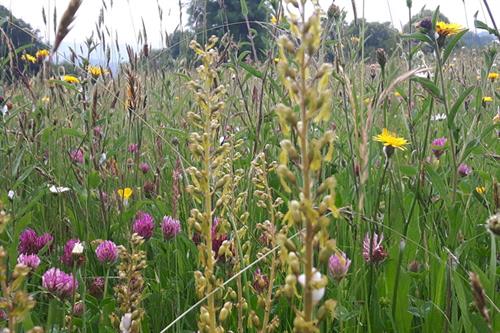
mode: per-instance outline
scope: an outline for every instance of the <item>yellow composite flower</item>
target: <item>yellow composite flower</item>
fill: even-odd
[[[382,133],[373,137],[373,140],[376,141],[380,142],[384,144],[384,146],[390,146],[394,148],[397,148],[401,150],[405,150],[407,148],[405,147],[408,143],[409,142],[407,140],[401,137],[397,137],[397,135],[396,134],[389,131],[385,128],[382,131]]]
[[[88,73],[92,75],[92,76],[96,78],[105,74],[106,74],[106,71],[101,68],[101,67],[89,65],[88,68]]]
[[[493,98],[489,96],[485,96],[482,98],[482,102],[484,103],[489,102],[493,102]]]
[[[131,188],[127,187],[126,188],[120,189],[117,190],[117,192],[121,199],[127,200],[132,196],[133,192],[133,190]]]
[[[401,97],[401,94],[400,93],[396,91],[394,94],[395,97]]]
[[[500,74],[496,72],[490,72],[488,75],[488,79],[491,79],[489,80],[494,81],[499,78]]]
[[[454,23],[446,23],[442,21],[436,23],[436,32],[441,36],[448,36],[456,34],[463,30],[463,28],[461,25]]]
[[[276,25],[277,25],[278,21],[276,17],[273,15],[271,15],[271,19],[270,20],[271,24]]]
[[[74,84],[73,83],[77,84],[81,81],[76,77],[71,75],[64,75],[62,78],[62,80],[68,83]]]
[[[486,192],[486,188],[483,186],[479,186],[475,188],[476,192],[479,194],[484,194]]]
[[[29,54],[23,54],[21,57],[22,60],[26,62],[36,63],[37,61],[37,59],[33,56]]]
[[[36,52],[35,57],[40,61],[44,59],[49,56],[49,51],[45,49],[41,49]]]

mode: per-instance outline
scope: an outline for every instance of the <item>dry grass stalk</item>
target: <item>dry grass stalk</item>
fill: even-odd
[[[83,0],[71,0],[59,23],[53,48],[52,53],[56,52],[64,39],[67,35],[71,29],[70,24],[74,21],[76,13],[80,6]]]

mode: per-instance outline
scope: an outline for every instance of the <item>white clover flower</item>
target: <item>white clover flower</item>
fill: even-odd
[[[82,254],[84,250],[84,246],[82,242],[76,242],[72,250],[72,254],[75,255],[80,255]]]
[[[319,302],[323,297],[325,293],[325,287],[317,289],[313,289],[312,294],[312,298],[313,304],[315,304]],[[322,280],[322,274],[314,268],[313,269],[313,273],[311,282],[318,282]],[[305,274],[301,274],[298,278],[298,282],[300,283],[302,287],[305,287],[306,281],[305,282],[306,279]]]

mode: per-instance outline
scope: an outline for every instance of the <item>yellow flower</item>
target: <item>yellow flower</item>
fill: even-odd
[[[41,49],[36,52],[35,57],[36,57],[38,61],[42,61],[44,59],[49,56],[49,51],[45,49]]]
[[[23,54],[21,57],[22,60],[26,62],[36,63],[37,59],[33,56],[29,54]]]
[[[488,75],[488,79],[492,80],[490,81],[495,81],[498,77],[499,79],[500,74],[495,72],[490,72]]]
[[[489,102],[493,102],[493,98],[489,96],[485,96],[482,98],[482,102],[485,103]]]
[[[92,75],[95,79],[96,78],[103,75],[107,73],[107,71],[102,69],[103,68],[99,67],[90,65],[88,67],[88,73]]]
[[[76,84],[80,82],[80,80],[74,76],[70,75],[64,75],[62,78],[62,80],[68,83],[72,83],[70,84],[76,83]]]
[[[125,188],[116,190],[119,196],[122,200],[124,206],[128,206],[128,201],[131,196],[132,196],[133,192],[133,191],[131,188],[127,187]]]
[[[479,186],[475,188],[476,192],[479,194],[484,194],[486,192],[486,188],[483,186]]]
[[[396,91],[394,94],[395,97],[401,97],[401,94],[400,93]]]
[[[278,21],[276,17],[273,15],[271,15],[271,19],[270,20],[271,24],[276,25],[277,25]]]
[[[385,127],[382,131],[382,133],[378,135],[373,137],[374,142],[375,141],[381,142],[386,146],[390,146],[394,148],[397,148],[401,150],[405,150],[405,144],[406,146],[409,142],[405,139],[400,137],[397,137],[395,133],[393,133],[389,132]]]
[[[442,21],[436,23],[436,32],[441,36],[447,36],[456,34],[463,30],[463,28],[461,25],[454,23],[446,23]]]
[[[116,190],[118,194],[122,199],[127,200],[132,196],[133,192],[133,190],[131,188],[127,187],[125,188]]]
[[[360,39],[358,37],[354,36],[352,37],[351,38],[351,42],[354,44],[360,43],[359,42]]]
[[[281,58],[276,57],[275,59],[274,57],[274,62],[277,63],[279,63],[280,59]]]
[[[43,96],[45,97],[42,97],[41,101],[46,104],[48,104],[50,102],[50,98],[47,96]]]

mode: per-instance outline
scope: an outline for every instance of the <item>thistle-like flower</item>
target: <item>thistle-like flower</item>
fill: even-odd
[[[330,256],[328,265],[329,271],[333,278],[339,282],[345,277],[350,266],[351,262],[347,257],[344,252],[338,251],[334,255]]]
[[[163,233],[164,239],[167,240],[171,239],[175,237],[179,234],[181,230],[181,226],[180,221],[169,216],[164,216],[161,224],[161,228]]]
[[[153,217],[149,214],[145,212],[140,211],[136,213],[135,221],[134,221],[132,229],[134,233],[136,233],[140,236],[146,240],[147,240],[152,237],[154,228],[154,221]]]
[[[31,254],[27,255],[23,254],[20,254],[17,259],[18,264],[22,264],[28,267],[32,270],[36,270],[40,263],[40,258],[35,254]]]
[[[465,177],[471,174],[472,172],[472,168],[466,164],[465,163],[461,163],[458,168],[458,172],[460,176]]]
[[[51,293],[59,297],[64,298],[68,298],[72,296],[78,287],[78,281],[72,274],[68,274],[56,268],[51,268],[45,272],[42,277],[42,287]]]
[[[116,262],[118,258],[118,249],[115,243],[111,241],[107,240],[105,240],[99,244],[95,251],[97,259],[103,264],[112,264]]]
[[[364,260],[368,263],[373,263],[377,264],[385,260],[388,255],[384,248],[382,244],[383,238],[384,240],[383,234],[379,236],[377,233],[373,233],[373,239],[371,239],[369,234],[367,233],[364,239],[363,244],[363,256]]]

